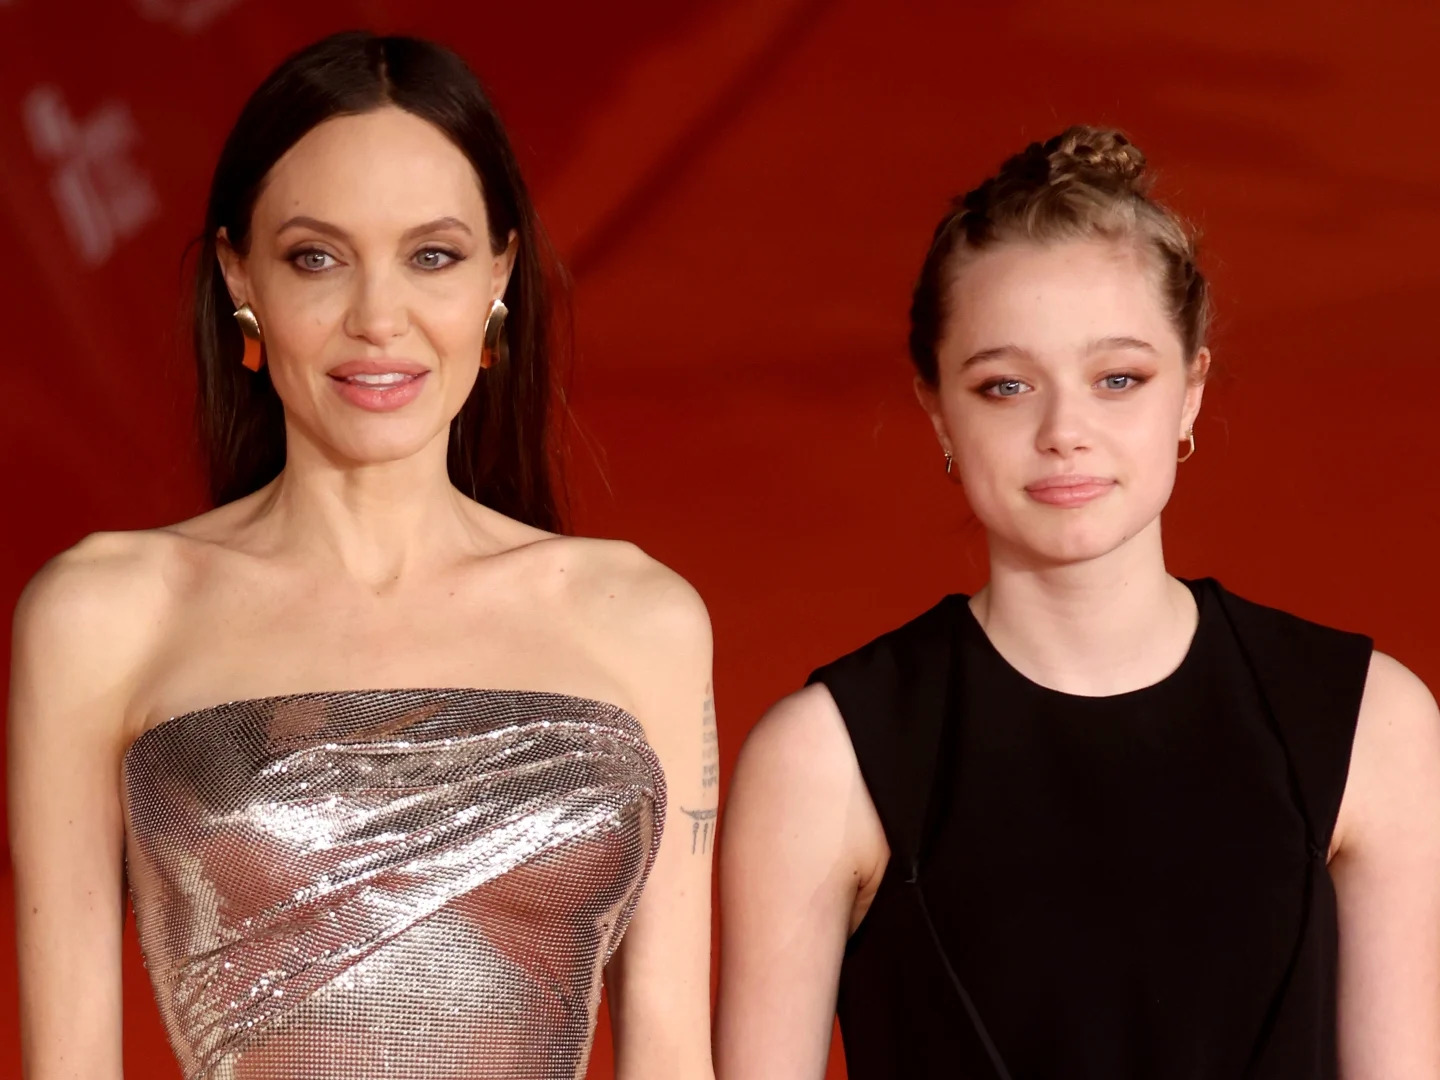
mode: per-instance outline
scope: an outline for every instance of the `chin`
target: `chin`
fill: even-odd
[[[342,460],[358,465],[380,465],[405,460],[419,454],[439,440],[448,441],[448,424],[440,428],[431,423],[421,424],[399,423],[387,428],[336,433],[334,438],[327,441],[333,453]]]
[[[1002,536],[1001,544],[1026,564],[1048,567],[1059,567],[1089,562],[1105,557],[1123,546],[1137,530],[1128,530],[1114,522],[1077,519],[1043,524],[1031,522],[1017,523]]]

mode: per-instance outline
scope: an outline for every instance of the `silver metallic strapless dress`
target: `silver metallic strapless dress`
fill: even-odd
[[[172,1045],[188,1080],[469,1080],[571,1080],[584,1074],[596,1018],[603,966],[619,942],[658,850],[665,806],[663,773],[636,720],[613,705],[561,695],[484,689],[318,693],[230,703],[175,717],[142,734],[123,759],[128,871],[142,948]]]

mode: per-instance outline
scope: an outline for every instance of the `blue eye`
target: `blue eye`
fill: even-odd
[[[325,260],[334,261],[332,257],[326,253],[315,249],[310,249],[295,253],[290,259],[299,269],[309,272],[317,272],[329,269],[329,265]]]
[[[1018,379],[1001,379],[986,385],[982,391],[994,397],[1010,397],[1020,395],[1027,385]]]
[[[424,270],[435,270],[442,269],[459,261],[461,257],[452,252],[437,248],[426,248],[417,253],[414,257],[414,262]]]
[[[1123,391],[1142,384],[1143,380],[1137,376],[1130,374],[1116,374],[1103,377],[1101,383],[1105,389],[1115,391]]]

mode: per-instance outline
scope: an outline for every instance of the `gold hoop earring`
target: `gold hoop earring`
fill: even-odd
[[[263,345],[263,337],[259,321],[250,305],[247,301],[234,311],[233,315],[239,325],[244,341],[244,351],[241,365],[253,372],[258,372],[264,364]]]
[[[958,485],[962,484],[961,478],[955,466],[955,461],[951,451],[944,451],[945,463],[945,475],[951,482]]]
[[[1188,441],[1188,448],[1186,452],[1177,458],[1178,463],[1182,463],[1189,460],[1194,454],[1196,450],[1196,442],[1193,427],[1185,433]]]
[[[480,368],[488,370],[498,361],[508,361],[508,340],[504,332],[504,327],[508,314],[508,308],[500,299],[494,299],[491,304],[484,327],[484,342],[480,362]]]

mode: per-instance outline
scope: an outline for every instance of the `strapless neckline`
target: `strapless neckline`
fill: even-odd
[[[169,717],[140,734],[125,751],[122,770],[127,866],[141,945],[172,1046],[187,1080],[441,1080],[462,1075],[480,1080],[573,1080],[585,1072],[599,1004],[603,968],[621,940],[659,849],[666,807],[664,771],[638,719],[604,701],[547,691],[463,688],[310,691],[217,703]]]
[[[359,700],[382,698],[389,695],[408,696],[423,694],[441,694],[459,697],[497,697],[522,698],[537,704],[563,702],[575,705],[593,707],[634,726],[648,744],[644,726],[635,715],[622,707],[602,699],[562,692],[520,688],[484,687],[408,687],[303,691],[226,700],[171,715],[148,727],[129,742],[122,754],[122,762],[138,746],[157,732],[229,710],[252,708],[272,708],[279,705],[321,699],[353,698]]]

